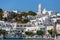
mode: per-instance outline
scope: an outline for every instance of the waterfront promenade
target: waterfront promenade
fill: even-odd
[[[54,40],[52,39],[48,39],[36,38],[29,38],[27,39],[0,39],[1,40]]]

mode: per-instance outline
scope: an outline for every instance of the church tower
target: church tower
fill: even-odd
[[[38,14],[41,15],[42,13],[42,7],[40,3],[38,6]]]

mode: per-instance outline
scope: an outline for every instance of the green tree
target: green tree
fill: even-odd
[[[0,35],[3,34],[3,36],[7,35],[7,31],[5,30],[0,29]]]
[[[0,7],[0,20],[2,20],[3,16],[3,11]]]
[[[37,14],[35,12],[31,11],[27,12],[21,12],[21,13],[16,16],[18,17],[15,17],[16,22],[22,23],[26,23],[30,21],[27,17],[27,15],[30,15],[35,16]],[[23,18],[24,17],[26,18]]]
[[[56,31],[52,30],[48,30],[48,32],[52,37],[52,35],[56,35],[58,33]]]
[[[35,12],[31,11],[30,11],[26,14],[28,15],[32,15],[33,16],[37,15]]]
[[[24,33],[28,36],[32,36],[34,34],[32,32],[28,31],[27,31]]]
[[[44,33],[45,32],[41,30],[37,30],[37,35],[39,35],[43,37]]]
[[[26,23],[30,21],[29,19],[23,19],[22,18],[21,23]]]
[[[53,31],[52,30],[48,30],[48,32],[51,36],[53,33]]]
[[[18,15],[15,19],[16,21],[22,23],[26,23],[30,21],[27,17],[25,16],[28,15],[24,12],[20,13],[22,14],[18,14]],[[26,17],[26,18],[23,19],[22,16]]]
[[[15,18],[16,22],[20,23],[22,19],[22,14],[18,14]]]
[[[21,12],[22,13],[19,15],[24,16],[26,17],[27,16],[27,12]]]

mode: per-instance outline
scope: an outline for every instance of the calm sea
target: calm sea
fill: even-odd
[[[1,40],[52,40],[50,39],[44,39],[38,38],[40,39],[34,38],[36,39],[29,38],[31,39],[0,39]]]

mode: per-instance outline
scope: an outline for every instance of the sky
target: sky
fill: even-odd
[[[60,12],[60,0],[0,0],[0,8],[2,8],[4,10],[12,10],[25,11],[32,11],[37,12],[38,10],[38,5],[41,4],[42,4],[42,9],[46,8],[48,10],[52,10],[58,12]]]

